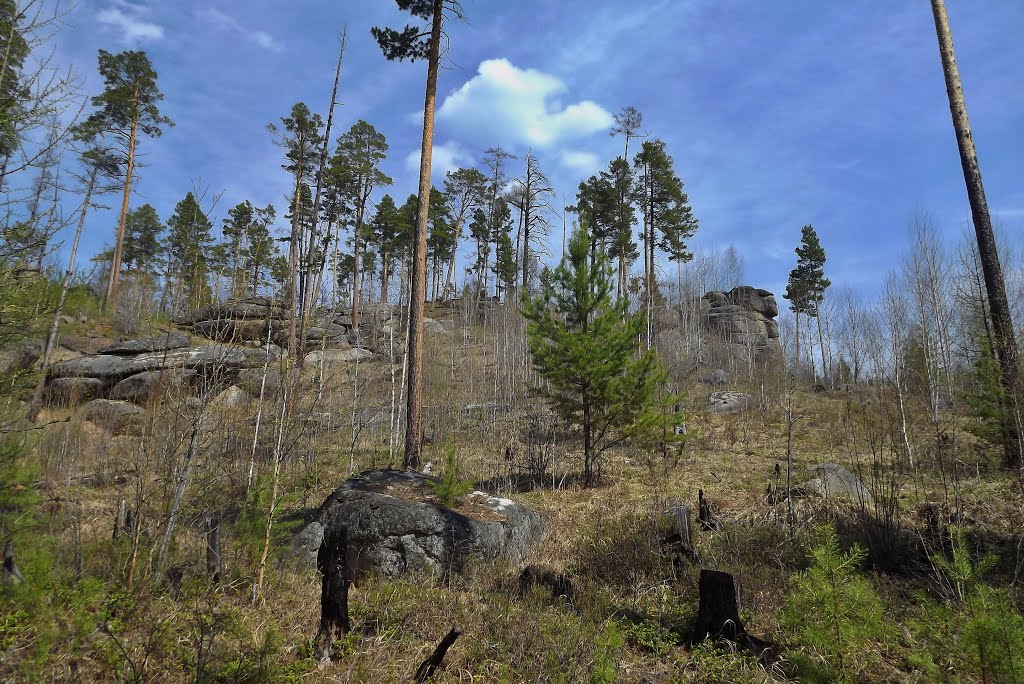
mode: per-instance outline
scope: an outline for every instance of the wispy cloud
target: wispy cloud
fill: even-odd
[[[215,28],[235,33],[264,49],[279,52],[283,50],[283,44],[268,32],[260,30],[251,30],[242,25],[237,19],[215,8],[206,8],[197,12],[198,17]]]
[[[146,41],[162,39],[164,35],[164,28],[158,24],[146,20],[141,17],[139,7],[121,2],[115,2],[114,4],[100,11],[96,16],[98,22],[121,31],[121,42],[128,44],[136,44]]]

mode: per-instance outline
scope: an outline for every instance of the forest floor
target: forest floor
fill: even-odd
[[[500,342],[502,331],[474,325],[431,339],[427,355],[427,459],[440,464],[447,446],[457,451],[461,477],[541,511],[551,521],[551,533],[530,562],[570,575],[577,590],[572,602],[537,589],[521,594],[518,566],[483,564],[463,575],[392,580],[370,577],[354,585],[349,598],[353,630],[336,646],[334,662],[321,668],[311,654],[319,617],[320,576],[291,557],[288,542],[311,512],[352,473],[401,461],[389,428],[391,406],[401,405],[400,367],[381,360],[343,367],[331,375],[309,369],[294,412],[301,427],[288,426],[268,565],[260,597],[251,597],[270,499],[272,467],[260,457],[252,484],[246,475],[254,442],[262,456],[275,440],[274,401],[222,412],[198,432],[199,451],[170,553],[180,581],[155,570],[162,528],[190,429],[179,397],[153,408],[149,425],[136,434],[110,435],[68,410],[50,410],[3,487],[1,505],[11,514],[24,585],[0,589],[0,681],[273,682],[405,682],[453,624],[464,631],[432,682],[567,682],[980,681],[966,655],[958,660],[948,642],[957,626],[943,624],[950,584],[930,557],[950,550],[949,522],[964,525],[972,558],[997,554],[985,579],[1020,605],[1024,497],[1020,484],[995,466],[995,458],[962,430],[967,419],[950,413],[931,440],[928,416],[913,412],[907,430],[916,448],[912,467],[894,444],[904,433],[883,390],[866,386],[845,394],[748,381],[731,387],[767,397],[761,409],[717,417],[702,410],[708,388],[687,385],[688,441],[669,455],[628,446],[606,453],[599,487],[579,486],[580,448],[571,432],[554,430],[541,402],[525,394],[530,376],[511,372],[524,350]],[[827,522],[836,525],[843,548],[859,542],[868,556],[855,572],[880,599],[885,627],[865,634],[855,613],[829,648],[805,631],[808,616],[792,615],[797,578],[808,570],[816,528]],[[738,588],[741,617],[749,633],[772,644],[763,654],[687,642],[698,605],[698,577],[702,567],[731,572]],[[696,507],[702,489],[722,522],[719,529],[694,533],[695,560],[674,563],[662,542],[670,530],[664,512],[675,503]],[[873,496],[869,503],[784,496],[788,486],[812,477],[811,465],[836,462],[858,475]],[[140,492],[149,512],[132,583],[125,578],[131,552],[124,537],[111,539],[119,499],[136,500]],[[224,573],[218,584],[205,579],[203,520],[212,508],[225,516]],[[522,487],[526,458],[545,460],[547,475]],[[257,414],[265,424],[263,436],[253,440]]]

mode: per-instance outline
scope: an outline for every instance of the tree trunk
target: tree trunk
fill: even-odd
[[[329,524],[326,529],[318,554],[317,565],[322,578],[321,587],[321,614],[318,632],[314,641],[319,643],[318,652],[319,661],[324,664],[330,661],[332,640],[335,636],[339,637],[350,631],[351,627],[348,612],[349,568],[347,556],[348,551],[347,531],[344,526]]]
[[[407,420],[404,454],[404,468],[419,469],[422,445],[423,423],[423,379],[422,375],[423,357],[423,328],[425,285],[427,223],[429,207],[432,153],[440,40],[443,15],[443,0],[434,0],[424,107],[424,121],[421,148],[417,226],[412,264],[409,310],[409,326]]]
[[[978,160],[971,131],[957,64],[944,0],[932,0],[931,2],[951,114],[957,140],[972,216],[992,319],[1001,374],[1001,383],[1005,396],[1003,423],[1004,437],[1004,464],[1007,468],[1016,469],[1021,467],[1021,430],[1018,406],[1018,392],[1019,366],[1015,334]]]
[[[716,641],[724,639],[736,643],[744,643],[746,639],[746,631],[739,617],[736,590],[732,575],[724,572],[702,569],[699,581],[699,608],[692,638],[694,644],[710,639]]]
[[[826,359],[826,351],[824,343],[824,338],[822,328],[822,302],[819,301],[816,305],[816,319],[821,357],[822,365],[822,373],[823,385],[828,385],[830,380],[830,374]]]
[[[94,165],[90,173],[90,177],[88,182],[81,212],[70,252],[68,265],[63,279],[61,293],[44,346],[40,369],[40,374],[29,410],[28,417],[31,422],[35,420],[42,406],[50,358],[58,335],[61,317],[73,276],[77,250],[99,170],[98,166]]]
[[[297,339],[296,332],[296,301],[298,270],[298,254],[299,248],[298,241],[300,217],[300,196],[302,176],[301,171],[301,163],[296,163],[294,195],[289,246],[288,263],[289,272],[285,290],[285,312],[289,319],[288,355],[290,359],[294,359],[296,354]]]
[[[221,520],[219,514],[214,514],[209,517],[208,522],[206,555],[207,571],[210,578],[213,583],[219,582],[221,571],[221,540],[220,536],[221,526]]]
[[[462,633],[461,629],[454,625],[449,632],[441,641],[430,656],[419,665],[414,677],[415,684],[423,684],[432,676],[437,667],[439,667],[449,649]]]
[[[307,266],[304,278],[305,283],[304,290],[305,295],[303,300],[300,333],[300,348],[305,348],[306,329],[308,325],[310,313],[315,301],[314,291],[316,279],[313,273],[313,267],[316,229],[318,220],[323,186],[323,179],[324,169],[327,163],[328,149],[339,82],[347,34],[347,26],[341,37],[339,52],[323,142],[321,149],[316,181],[316,186],[311,221],[311,231],[306,259]],[[324,265],[321,259],[320,268]]]
[[[24,583],[24,577],[16,562],[13,546],[13,541],[9,539],[6,543],[5,547],[2,570],[2,583],[5,585],[14,585]]]
[[[130,199],[132,179],[135,163],[135,152],[138,124],[138,118],[133,118],[130,129],[125,181],[116,237],[104,307],[114,304],[117,294],[119,273],[123,249],[123,242],[126,224],[126,218]],[[137,88],[133,97],[137,97]]]

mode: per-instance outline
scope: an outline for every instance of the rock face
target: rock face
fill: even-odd
[[[707,402],[707,408],[710,412],[718,415],[722,415],[741,412],[758,407],[758,402],[757,398],[749,394],[737,392],[714,392],[709,395]]]
[[[748,286],[738,286],[728,292],[712,291],[705,294],[701,301],[702,318],[708,329],[725,347],[728,354],[738,360],[760,362],[767,357],[781,358],[778,323],[774,320],[778,315],[779,311],[774,295],[769,291]]]
[[[432,478],[415,472],[385,470],[366,472],[347,481],[327,498],[315,518],[294,540],[293,548],[308,563],[313,564],[325,529],[335,525],[346,526],[350,548],[350,563],[357,577],[371,570],[390,577],[411,574],[458,572],[474,561],[492,561],[500,558],[519,563],[546,538],[548,524],[540,514],[510,500],[474,491],[458,512],[428,501]]]
[[[90,400],[98,396],[102,390],[103,382],[96,378],[76,378],[57,378],[51,381],[47,388],[47,400],[51,405],[72,406]]]
[[[133,352],[129,350],[151,349],[155,345],[169,345],[165,339],[158,337],[118,343],[107,347],[111,353],[82,357],[57,363],[50,367],[48,384],[50,397],[55,401],[66,403],[76,396],[83,400],[94,397],[141,403],[149,402],[159,388],[190,388],[201,375],[231,384],[244,369],[259,369],[277,358],[273,351],[220,344],[210,344],[193,347],[161,348],[157,351]]]
[[[190,342],[188,334],[173,332],[163,335],[118,342],[99,349],[98,353],[102,355],[133,355],[148,352],[156,352],[165,350],[175,350],[188,347]]]
[[[728,377],[723,369],[713,369],[698,376],[698,381],[705,385],[720,386],[728,384]]]
[[[830,463],[822,463],[811,467],[819,475],[797,486],[794,490],[799,493],[820,496],[826,498],[837,498],[846,499],[858,502],[870,503],[872,498],[870,493],[857,477],[841,466]]]

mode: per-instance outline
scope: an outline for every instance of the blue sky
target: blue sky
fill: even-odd
[[[746,263],[746,281],[782,293],[802,224],[814,224],[829,255],[827,270],[833,281],[871,292],[904,250],[907,224],[917,210],[927,211],[950,241],[957,239],[969,213],[944,87],[929,4],[926,0],[782,0],[666,0],[625,3],[620,0],[463,0],[469,22],[449,25],[450,51],[439,84],[434,179],[439,183],[447,169],[480,163],[483,149],[498,144],[520,155],[532,148],[567,204],[572,204],[577,184],[622,151],[622,139],[608,136],[611,114],[630,104],[642,111],[647,132],[666,141],[702,226],[692,245],[699,250],[734,244]],[[96,50],[146,49],[159,75],[164,112],[177,123],[160,138],[141,142],[144,164],[133,207],[149,201],[165,220],[194,180],[223,196],[213,212],[218,221],[239,200],[284,207],[289,181],[265,125],[283,117],[297,100],[326,115],[340,29],[347,24],[348,37],[335,130],[339,134],[361,117],[385,134],[391,147],[385,169],[396,181],[389,191],[400,200],[415,189],[425,65],[386,62],[369,33],[371,25],[401,25],[407,19],[390,0],[213,0],[80,0],[57,39],[58,58],[80,70],[91,95],[101,86],[96,70]],[[971,120],[994,219],[1009,233],[1019,233],[1024,219],[1024,3],[1018,0],[949,0],[949,12]],[[86,252],[112,239],[116,214],[96,212],[87,225]],[[552,242],[561,242],[561,216],[555,215]]]

